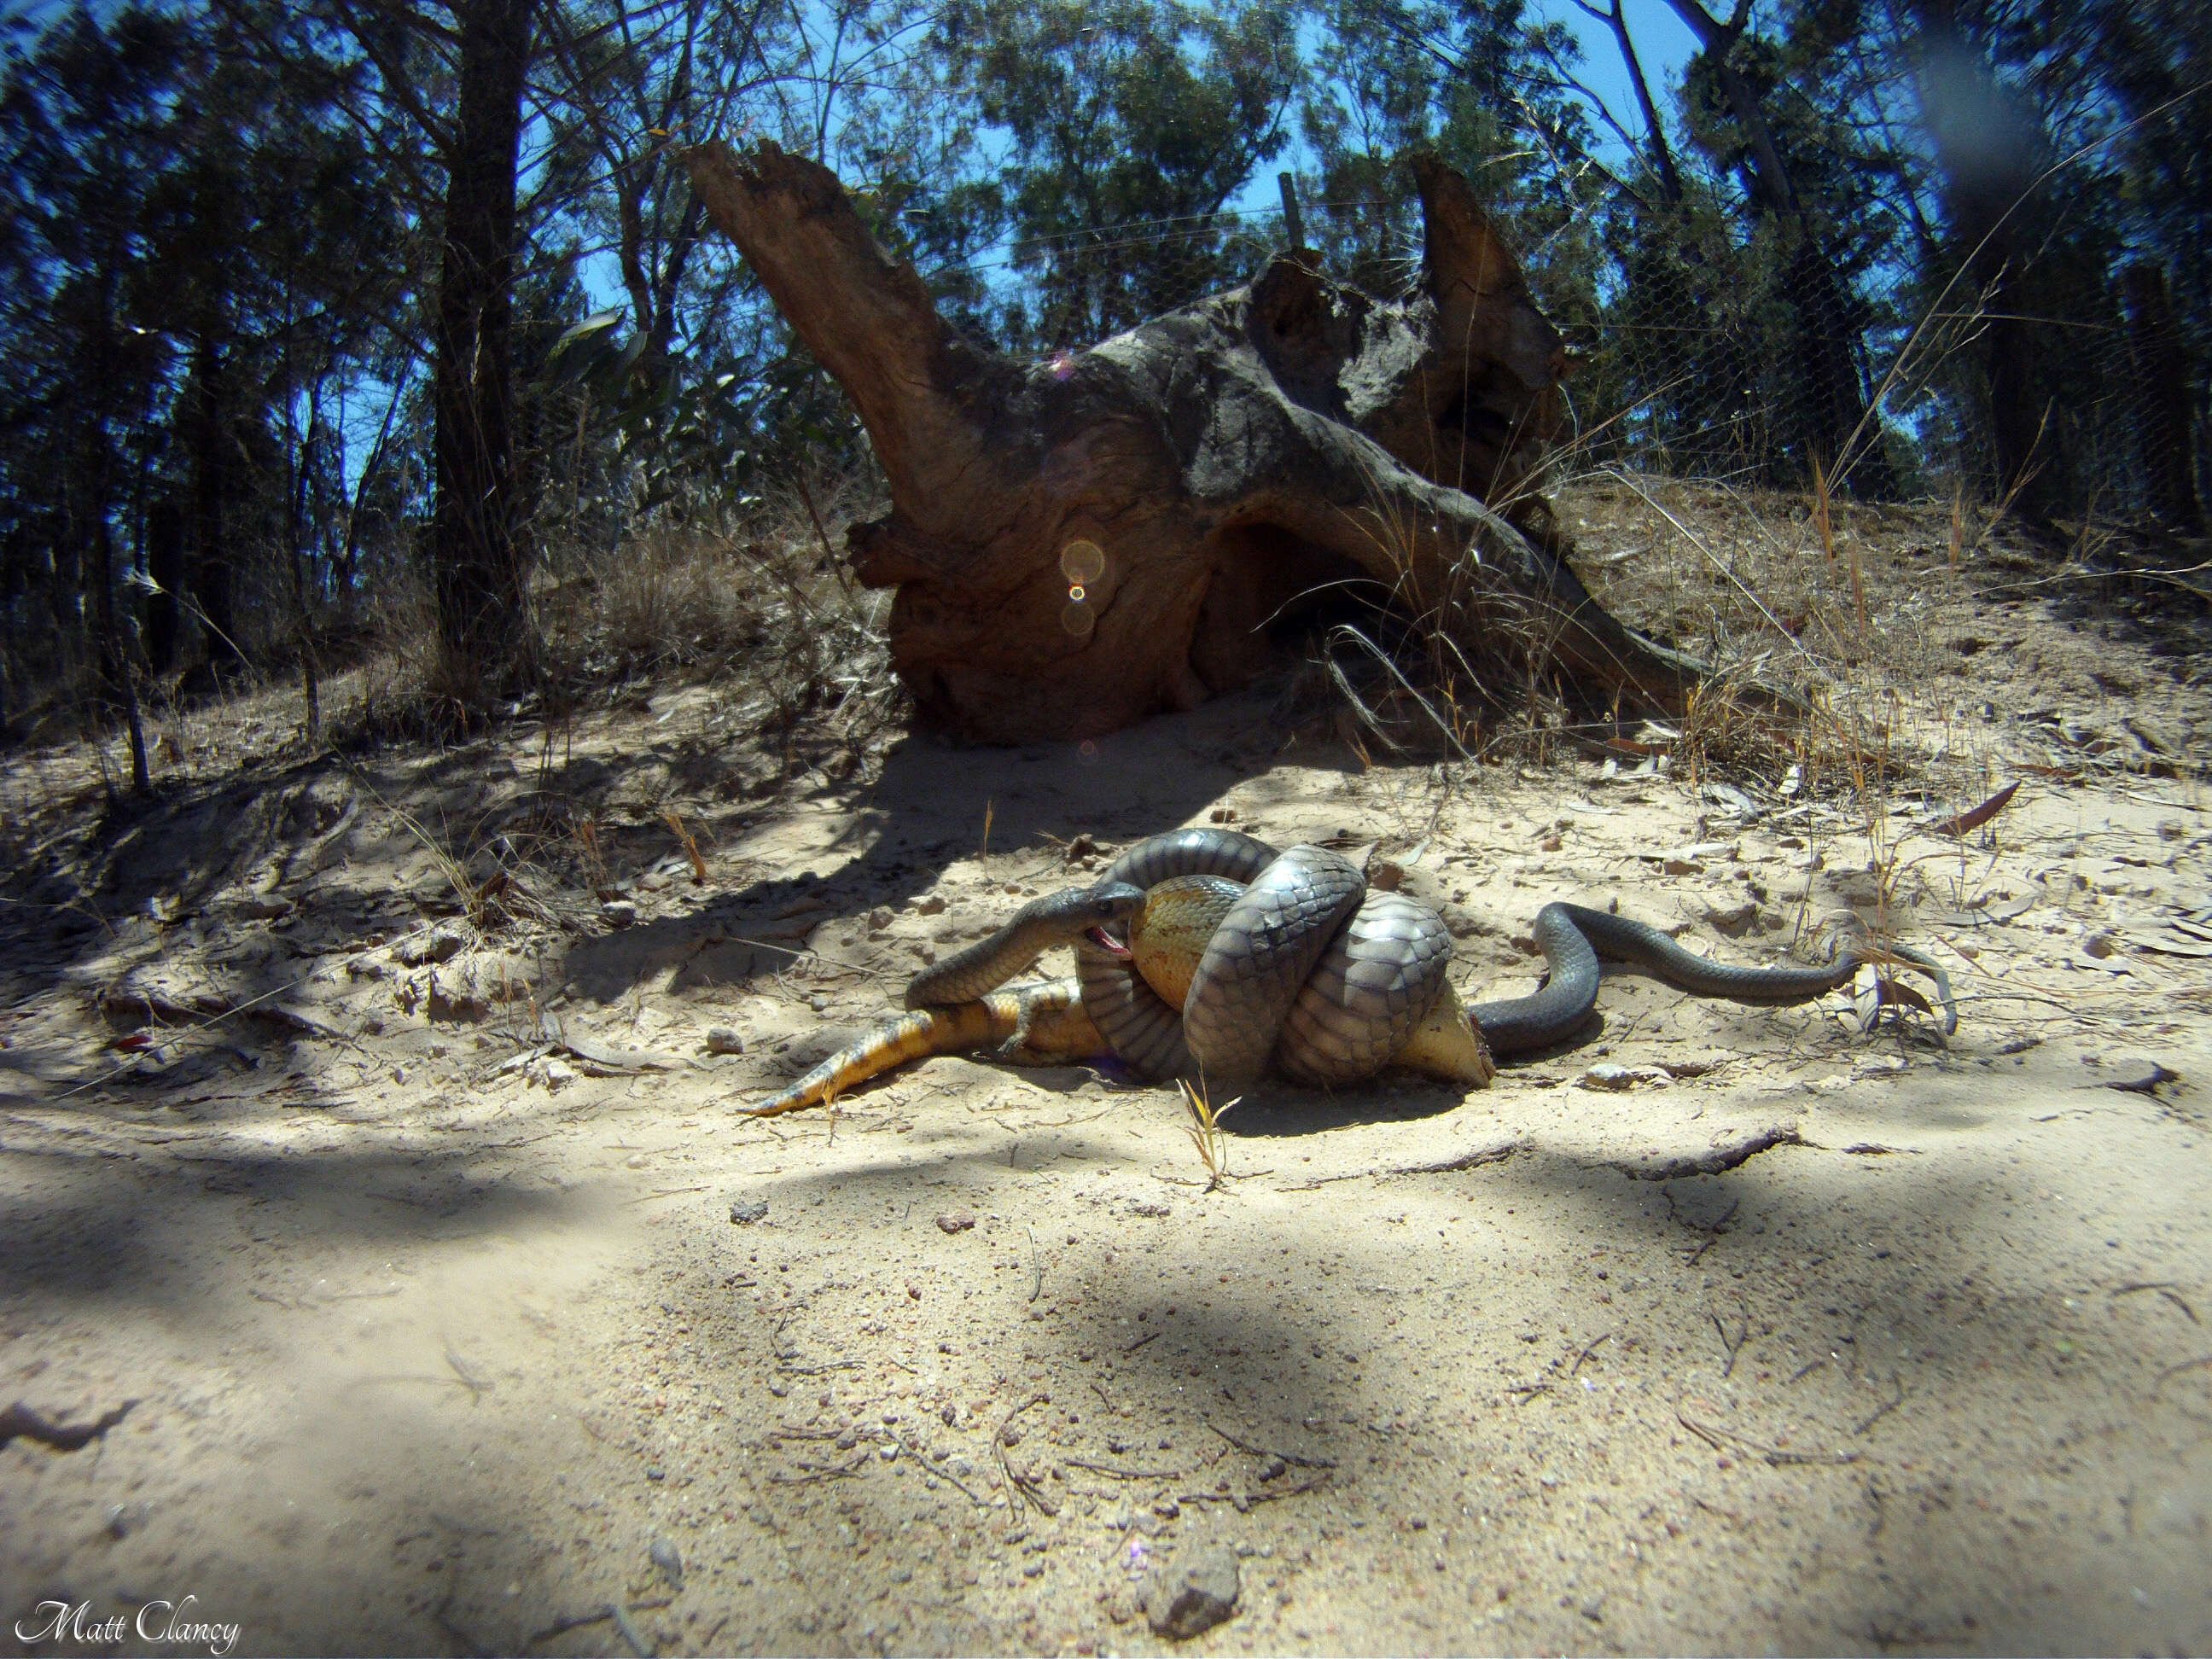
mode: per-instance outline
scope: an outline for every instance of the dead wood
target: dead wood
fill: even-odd
[[[715,223],[737,243],[799,337],[850,395],[890,483],[892,513],[850,532],[848,556],[863,583],[897,588],[890,625],[892,657],[926,719],[963,737],[1000,742],[1099,734],[1243,684],[1268,660],[1268,626],[1318,596],[1391,607],[1447,636],[1492,702],[1510,702],[1533,684],[1558,686],[1583,705],[1632,714],[1680,713],[1701,665],[1633,632],[1597,606],[1571,571],[1534,482],[1557,427],[1565,350],[1463,179],[1433,158],[1415,159],[1428,243],[1421,288],[1388,301],[1331,280],[1304,252],[1276,257],[1254,281],[1044,362],[1018,360],[966,337],[939,316],[917,273],[877,243],[831,172],[766,143],[747,155],[710,142],[684,152],[692,184]]]

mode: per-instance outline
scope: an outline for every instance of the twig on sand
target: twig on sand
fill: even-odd
[[[1231,1445],[1252,1455],[1279,1459],[1285,1463],[1309,1468],[1332,1469],[1337,1466],[1332,1460],[1308,1457],[1255,1444],[1230,1433],[1209,1419],[1202,1419],[1208,1429]]]
[[[1857,1452],[1838,1453],[1798,1452],[1763,1444],[1725,1429],[1703,1424],[1691,1418],[1678,1406],[1674,1413],[1680,1425],[1717,1450],[1724,1452],[1732,1449],[1760,1458],[1771,1467],[1798,1466],[1842,1466],[1859,1462],[1863,1455]]]

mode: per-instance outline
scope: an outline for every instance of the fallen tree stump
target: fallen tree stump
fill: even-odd
[[[1632,630],[1597,606],[1570,568],[1534,480],[1555,430],[1565,351],[1463,179],[1432,157],[1413,161],[1426,221],[1425,279],[1419,292],[1388,302],[1330,280],[1303,251],[1277,256],[1250,284],[1206,298],[1083,350],[1030,362],[973,341],[940,318],[915,271],[878,245],[830,171],[764,143],[747,155],[711,141],[684,154],[694,190],[756,270],[793,330],[851,397],[890,485],[892,513],[849,532],[848,557],[863,584],[895,587],[890,649],[926,720],[969,739],[998,742],[1097,735],[1243,684],[1268,660],[1267,626],[1321,595],[1360,599],[1419,620],[1454,649],[1480,695],[1500,705],[1540,683],[1589,708],[1629,716],[1680,713],[1701,666]]]

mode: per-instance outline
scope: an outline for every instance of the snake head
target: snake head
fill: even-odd
[[[1127,882],[1103,883],[1085,894],[1084,904],[1088,921],[1083,930],[1083,938],[1116,960],[1129,961],[1132,953],[1126,941],[1130,922],[1143,908],[1146,896],[1144,890]]]

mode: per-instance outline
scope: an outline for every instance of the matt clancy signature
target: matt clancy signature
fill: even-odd
[[[15,1622],[15,1638],[27,1644],[40,1641],[103,1645],[119,1644],[132,1631],[141,1641],[167,1645],[202,1645],[216,1659],[222,1659],[239,1640],[240,1624],[193,1620],[188,1612],[198,1598],[188,1595],[180,1603],[158,1599],[142,1605],[133,1619],[118,1613],[104,1619],[93,1618],[90,1601],[46,1601],[37,1604],[29,1618]]]

